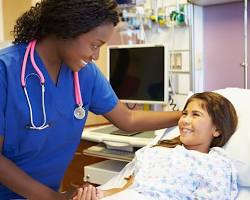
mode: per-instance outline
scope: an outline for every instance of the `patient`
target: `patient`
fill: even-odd
[[[225,144],[236,130],[238,120],[236,112],[231,102],[224,97],[216,93],[209,92],[195,94],[189,98],[184,108],[182,117],[180,119],[178,124],[180,132],[179,136],[171,140],[163,140],[158,144],[151,147],[144,147],[136,152],[135,163],[135,168],[132,176],[127,179],[127,183],[121,188],[115,188],[108,190],[100,190],[92,186],[85,187],[78,190],[78,194],[72,199],[77,200],[94,200],[98,199],[109,200],[133,199],[144,200],[188,199],[195,200],[193,199],[229,200],[236,199],[237,195],[237,186],[236,173],[232,162],[221,147]]]

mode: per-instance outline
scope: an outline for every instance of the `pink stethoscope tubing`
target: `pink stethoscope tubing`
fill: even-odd
[[[37,41],[35,40],[34,40],[30,42],[29,43],[25,52],[21,70],[21,84],[23,88],[29,108],[30,117],[30,121],[31,125],[28,127],[31,129],[42,130],[49,127],[49,125],[47,122],[46,116],[45,101],[44,102],[45,96],[45,79],[42,73],[36,63],[34,58],[34,54],[35,46]],[[42,125],[37,127],[34,123],[33,118],[33,112],[26,86],[26,80],[30,75],[35,75],[39,77],[41,85],[42,95],[42,106],[43,116],[44,120]],[[77,119],[83,119],[85,116],[85,110],[83,106],[83,103],[80,90],[80,86],[79,81],[78,72],[74,72],[74,86],[75,98],[77,106],[78,107],[74,110],[74,114]],[[26,65],[27,67],[27,61],[30,54],[30,56],[31,62],[34,69],[37,73],[37,74],[33,73],[28,75],[25,78]]]
[[[79,107],[79,105],[82,106],[83,106],[81,92],[80,93],[80,88],[79,79],[78,72],[74,72],[74,87],[75,95],[76,103]]]

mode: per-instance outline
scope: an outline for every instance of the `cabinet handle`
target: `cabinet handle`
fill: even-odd
[[[90,179],[90,175],[86,175],[85,178],[84,182],[85,180],[87,183]]]

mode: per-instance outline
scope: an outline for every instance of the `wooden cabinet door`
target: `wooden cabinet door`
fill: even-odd
[[[84,171],[84,166],[85,166],[96,163],[101,161],[106,160],[106,159],[94,157],[83,155],[83,150],[97,144],[98,143],[82,140],[81,141],[75,154],[73,159],[68,168],[64,176],[61,186],[60,191],[66,191],[72,188],[73,187],[77,187],[83,183]]]

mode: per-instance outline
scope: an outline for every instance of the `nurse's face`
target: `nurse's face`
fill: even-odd
[[[65,64],[67,64],[72,70],[73,71],[79,71],[87,62],[91,62],[93,60],[97,60],[99,56],[100,48],[101,46],[109,40],[113,32],[114,28],[113,24],[111,23],[105,23],[88,32],[81,35],[73,39],[66,39],[60,41],[59,50],[61,58]]]
[[[194,100],[192,101],[191,101],[183,112],[183,114],[178,123],[180,132],[180,139],[183,144],[187,149],[192,150],[201,151],[199,152],[207,153],[209,150],[210,144],[214,137],[218,137],[219,133],[216,128],[212,122],[212,120],[205,108],[201,105],[204,103],[200,100]]]

